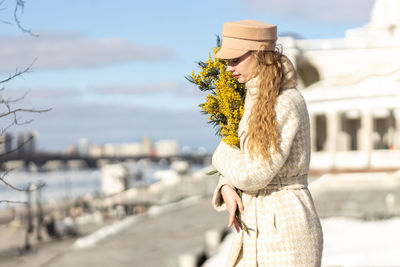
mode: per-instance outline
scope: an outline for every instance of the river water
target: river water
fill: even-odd
[[[28,187],[30,183],[36,184],[43,183],[47,184],[41,191],[42,200],[45,201],[67,199],[73,199],[89,193],[93,195],[101,193],[101,170],[97,168],[93,169],[66,170],[43,172],[12,171],[5,176],[5,180],[14,186],[18,188],[24,189]],[[152,184],[158,180],[154,176],[155,171],[170,169],[170,165],[147,162],[141,162],[127,166],[130,174],[130,187],[135,187],[140,183],[146,185]],[[8,187],[0,182],[0,200],[27,201],[27,194],[24,192],[19,192]],[[190,168],[191,172],[201,167],[193,164]],[[142,177],[140,181],[136,180],[139,172]],[[7,204],[0,204],[0,209],[9,205]]]

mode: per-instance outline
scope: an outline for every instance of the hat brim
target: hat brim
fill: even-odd
[[[238,58],[242,56],[248,52],[250,50],[242,50],[227,48],[222,46],[221,48],[215,55],[216,58],[225,59],[231,59]]]
[[[221,48],[215,56],[222,59],[230,59],[237,58],[243,55],[249,51],[256,51],[260,50],[267,51],[273,51],[275,47],[275,41],[271,40],[253,40],[234,38],[226,36],[223,36],[223,40]]]

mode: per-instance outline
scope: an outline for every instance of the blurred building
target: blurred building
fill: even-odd
[[[104,144],[103,148],[102,155],[108,157],[112,157],[116,156],[117,152],[118,149],[116,144],[109,143],[105,143],[107,144]]]
[[[159,157],[165,157],[178,156],[180,151],[180,146],[178,141],[174,140],[160,140],[155,143],[155,155]]]
[[[103,150],[104,150],[102,145],[91,145],[89,149],[89,155],[92,157],[96,157],[94,158],[101,157],[103,156]]]
[[[78,142],[77,150],[78,154],[82,156],[86,156],[89,155],[89,142],[87,138],[80,138]]]
[[[13,139],[11,134],[8,133],[4,133],[0,135],[0,155],[8,152],[12,150],[12,139]]]
[[[137,142],[133,142],[131,143],[107,143],[103,145],[94,145],[90,146],[90,155],[93,157],[100,157],[104,156],[109,157],[133,157],[140,156],[144,155],[142,143]]]
[[[18,153],[25,154],[32,154],[34,153],[36,148],[36,144],[37,134],[34,132],[22,132],[17,135],[17,143]]]
[[[142,153],[147,156],[152,155],[153,151],[153,147],[151,138],[147,136],[146,136],[142,138]]]
[[[68,146],[67,150],[67,154],[69,155],[73,155],[77,153],[77,149],[76,145],[72,144]]]
[[[140,156],[144,154],[143,152],[142,145],[141,143],[123,143],[122,145],[121,143],[119,154],[122,156],[128,157],[131,156]]]
[[[370,23],[361,28],[348,30],[343,39],[332,39],[302,40],[291,37],[281,37],[279,41],[285,48],[284,53],[288,55],[296,66],[299,76],[299,86],[308,104],[312,133],[312,148],[311,169],[388,169],[400,167],[400,46],[400,0],[377,0],[372,10]]]

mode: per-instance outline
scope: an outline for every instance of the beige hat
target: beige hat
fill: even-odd
[[[277,26],[259,21],[255,20],[240,20],[242,21],[228,22],[224,23],[222,35],[223,36],[222,47],[215,56],[218,58],[227,59],[237,58],[245,54],[246,52],[254,50],[259,50],[274,51],[277,38]]]

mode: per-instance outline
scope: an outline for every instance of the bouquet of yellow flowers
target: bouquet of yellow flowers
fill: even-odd
[[[197,75],[193,69],[191,75],[184,77],[189,81],[197,85],[201,91],[207,91],[211,93],[206,96],[206,101],[200,104],[201,112],[208,115],[209,122],[216,128],[216,134],[222,137],[222,140],[227,144],[240,147],[238,132],[239,123],[244,113],[244,106],[246,91],[244,85],[237,82],[237,81],[230,72],[226,71],[227,60],[215,58],[215,54],[219,51],[221,42],[219,37],[217,37],[217,47],[212,49],[213,55],[209,54],[209,59],[205,62],[201,61],[197,63],[201,69]],[[245,223],[241,220],[238,208],[236,212],[237,219],[241,222],[243,230],[248,233],[252,229],[247,227]],[[241,198],[242,192],[239,188],[235,190]],[[213,174],[218,173],[218,171],[214,171],[207,174]]]
[[[220,40],[218,37],[217,42],[218,47],[213,49],[213,57],[210,52],[207,62],[200,61],[198,64],[201,70],[197,75],[194,70],[193,70],[190,76],[186,76],[186,79],[197,85],[201,91],[208,91],[211,93],[206,96],[206,102],[199,105],[201,108],[202,113],[209,115],[209,121],[216,129],[216,134],[220,135],[223,141],[230,145],[239,147],[238,129],[240,120],[243,115],[244,109],[245,89],[243,85],[238,83],[231,73],[226,71],[227,60],[224,60],[215,58],[215,55],[220,48]]]

